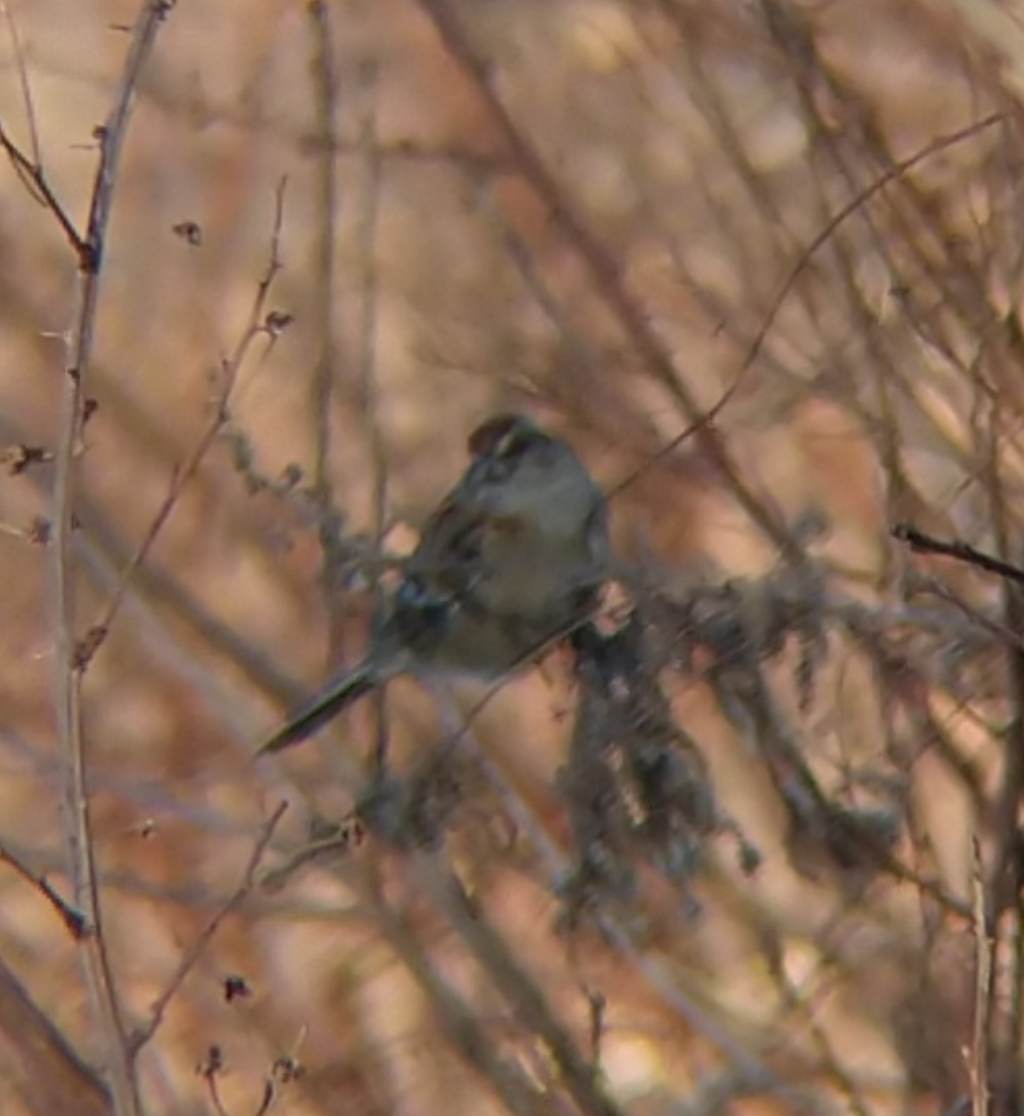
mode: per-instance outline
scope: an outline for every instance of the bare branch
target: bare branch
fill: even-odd
[[[54,670],[57,733],[63,780],[63,811],[74,905],[93,932],[80,938],[80,950],[116,1116],[135,1116],[139,1108],[136,1082],[102,931],[90,820],[88,769],[83,741],[80,702],[81,673],[78,662],[72,533],[74,529],[77,482],[76,455],[91,364],[100,288],[100,271],[119,165],[140,73],[155,45],[158,32],[172,5],[168,0],[147,0],[136,22],[114,106],[100,133],[100,150],[84,242],[75,243],[80,274],[79,302],[67,343],[51,515],[50,572],[55,653]],[[62,209],[51,200],[50,208],[69,234]],[[0,140],[17,165],[19,154],[4,135]],[[34,180],[45,190],[42,173],[33,173]]]
[[[933,537],[908,524],[898,524],[890,531],[893,537],[908,544],[914,552],[928,554],[934,554],[951,558],[997,575],[1007,580],[1024,585],[1024,572],[1021,568],[984,553],[962,541],[946,542]]]

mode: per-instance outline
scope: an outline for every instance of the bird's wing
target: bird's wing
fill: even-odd
[[[425,525],[418,545],[404,566],[405,579],[414,583],[427,599],[461,601],[470,594],[479,577],[489,525],[486,517],[468,506],[462,493],[458,489],[447,497]]]

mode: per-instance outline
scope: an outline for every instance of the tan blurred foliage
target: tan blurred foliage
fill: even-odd
[[[363,789],[378,722],[368,702],[303,749],[257,766],[251,749],[289,703],[363,646],[378,553],[407,552],[421,520],[463,467],[465,434],[494,410],[524,409],[571,439],[609,490],[622,577],[655,650],[648,712],[683,766],[640,768],[621,740],[592,767],[566,655],[511,681],[488,700],[468,682],[445,697],[403,680],[389,689],[387,727],[393,770],[441,793],[447,840],[403,849],[374,832],[242,897],[198,957],[137,1063],[147,1113],[257,1112],[271,1079],[271,1110],[290,1113],[856,1111],[959,1110],[979,1063],[1013,1097],[1020,1021],[1011,1003],[982,1050],[971,1030],[976,989],[970,839],[981,840],[991,905],[1006,906],[1011,957],[1017,888],[1004,893],[1021,785],[999,748],[1024,747],[1018,653],[997,582],[940,560],[911,560],[888,531],[899,520],[1018,560],[1022,552],[1020,74],[1024,29],[1016,5],[945,0],[328,0],[178,0],[143,72],[117,184],[87,396],[96,402],[76,458],[80,634],[102,617],[123,570],[210,424],[268,260],[281,190],[280,263],[265,309],[291,318],[247,349],[221,425],[129,588],[84,678],[84,727],[106,947],[128,1030],[144,1025],[184,955],[237,889],[266,819],[280,800],[290,804],[259,868],[280,868],[325,824],[347,823]],[[67,861],[52,718],[53,620],[44,549],[24,536],[49,515],[53,462],[15,463],[57,442],[64,336],[74,317],[76,263],[51,214],[5,162],[0,168],[0,436],[10,467],[0,486],[0,842],[61,890]],[[24,151],[32,142],[15,42],[19,41],[46,178],[74,221],[84,222],[100,124],[115,98],[136,4],[128,0],[8,0],[0,31],[0,123]],[[103,1049],[66,928],[23,878],[0,870],[0,957],[85,1062],[102,1069]],[[618,837],[594,836],[580,786],[615,794],[632,778]],[[3,1112],[55,1112],[43,1092],[4,1074]],[[654,455],[737,385],[713,423],[659,458]],[[689,795],[692,833],[658,826]],[[428,757],[468,722],[449,767]],[[593,706],[594,733],[608,732],[615,702]],[[211,1047],[224,1063],[208,1091]]]

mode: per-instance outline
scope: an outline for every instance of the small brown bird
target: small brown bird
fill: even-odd
[[[309,736],[355,700],[397,674],[469,674],[494,679],[526,666],[547,643],[569,631],[592,611],[608,574],[609,552],[604,496],[572,448],[522,415],[502,415],[475,429],[468,441],[471,464],[425,525],[418,546],[404,564],[402,578],[361,664],[334,677],[261,745],[260,752],[276,752]]]

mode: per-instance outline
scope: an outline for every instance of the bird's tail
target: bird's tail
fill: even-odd
[[[326,724],[353,702],[373,689],[381,679],[374,663],[366,661],[327,683],[322,689],[293,711],[284,724],[261,743],[256,755],[275,753],[304,740]]]

